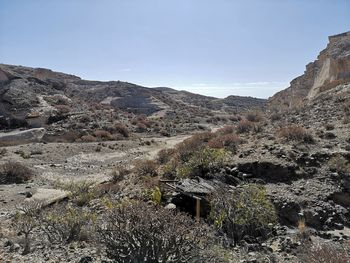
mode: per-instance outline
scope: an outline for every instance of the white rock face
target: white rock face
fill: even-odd
[[[14,131],[6,133],[0,133],[0,143],[11,143],[16,144],[25,143],[36,142],[40,142],[44,135],[46,131],[44,128],[33,128],[35,129],[31,129],[22,131]]]
[[[350,32],[345,33],[329,37],[329,42],[327,46],[319,55],[315,61],[307,65],[304,74],[292,80],[288,88],[275,94],[273,97],[269,98],[268,104],[270,108],[293,108],[298,107],[312,100],[320,94],[326,91],[333,89],[339,85],[350,83]]]

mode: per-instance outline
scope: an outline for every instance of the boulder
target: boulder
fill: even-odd
[[[6,145],[19,144],[23,143],[40,142],[43,137],[45,133],[45,129],[43,128],[33,128],[35,129],[31,129],[22,131],[14,131],[6,133],[0,133],[0,144]]]

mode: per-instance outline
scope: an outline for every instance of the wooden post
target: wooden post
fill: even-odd
[[[200,222],[200,198],[196,198],[196,221],[199,222]]]

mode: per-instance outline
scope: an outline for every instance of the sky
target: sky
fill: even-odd
[[[316,59],[319,52],[326,47],[329,36],[350,30],[350,0],[170,0],[0,0],[0,63],[47,68],[57,71],[73,74],[89,80],[122,80],[149,87],[169,87],[217,97],[225,97],[229,95],[239,95],[266,98],[287,87],[291,80],[304,72],[306,64]]]

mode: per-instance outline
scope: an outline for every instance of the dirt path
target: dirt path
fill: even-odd
[[[0,217],[8,215],[14,211],[14,207],[18,206],[23,202],[35,199],[44,202],[49,202],[63,198],[66,194],[60,190],[53,189],[53,184],[58,181],[62,182],[67,182],[72,181],[76,182],[89,180],[98,183],[108,180],[111,172],[117,166],[121,164],[129,166],[137,159],[153,159],[161,149],[174,147],[178,143],[189,137],[191,135],[181,135],[168,138],[162,137],[149,138],[140,140],[118,141],[99,143],[47,143],[49,144],[37,143],[7,147],[7,153],[0,160],[0,162],[13,161],[19,162],[29,167],[33,170],[35,175],[33,180],[25,184],[13,185],[0,185]],[[27,192],[34,196],[30,198],[26,198]],[[148,141],[153,143],[148,144],[142,142]]]

